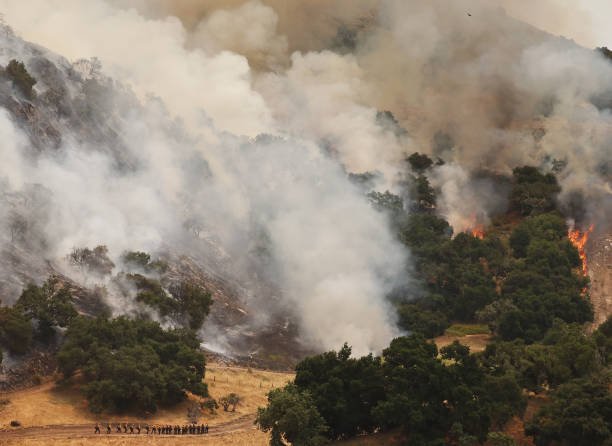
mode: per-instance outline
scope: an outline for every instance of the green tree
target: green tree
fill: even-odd
[[[186,391],[202,396],[207,396],[207,386],[202,382],[205,369],[204,355],[199,351],[199,342],[194,333],[187,330],[177,330],[165,331],[155,322],[122,318],[110,320],[102,318],[94,319],[79,317],[68,328],[63,345],[57,355],[59,368],[67,379],[80,369],[86,382],[83,388],[92,411],[99,412],[104,410],[118,412],[130,411],[153,412],[160,405],[172,405],[184,400]]]
[[[607,445],[612,437],[612,397],[610,393],[608,380],[602,378],[574,380],[561,386],[551,395],[551,402],[543,407],[526,427],[525,431],[528,435],[533,436],[536,446],[560,445],[565,446],[590,446]]]
[[[417,152],[415,152],[408,157],[407,160],[410,165],[412,170],[418,173],[422,173],[428,169],[433,165],[433,160],[425,154],[421,154]]]
[[[68,257],[68,259],[72,264],[86,272],[102,275],[109,275],[115,266],[108,256],[108,247],[101,245],[96,247],[92,250],[88,248],[75,248]]]
[[[258,409],[256,423],[261,430],[271,433],[270,446],[283,446],[286,440],[295,446],[318,446],[328,442],[324,435],[327,429],[324,419],[320,415],[312,398],[308,392],[300,391],[298,387],[293,384],[289,384],[282,389],[275,389],[268,393],[268,407]]]
[[[398,308],[398,317],[399,315],[398,325],[405,330],[415,333],[419,333],[427,338],[431,338],[442,335],[447,327],[450,325],[447,317],[443,312],[434,310],[428,310],[418,303],[412,303],[410,304],[401,304]]]
[[[37,321],[37,334],[40,339],[44,341],[52,340],[54,333],[53,327],[67,327],[78,314],[72,303],[73,299],[68,287],[60,282],[57,278],[51,277],[40,287],[30,283],[23,291],[16,303],[14,307],[21,311],[29,318]]]
[[[393,340],[388,348],[383,351],[384,362],[382,366],[383,370],[386,396],[373,410],[374,416],[382,428],[402,427],[408,434],[412,444],[420,444],[417,442],[443,437],[450,428],[450,406],[444,403],[450,385],[446,368],[438,358],[438,351],[435,345],[426,341],[421,336],[414,335],[407,337],[397,338]]]
[[[359,358],[351,358],[351,348],[346,344],[337,352],[329,352],[304,359],[296,367],[295,385],[302,391],[306,391],[312,396],[317,408],[329,427],[328,433],[329,439],[336,439],[350,437],[360,433],[366,433],[373,432],[377,426],[376,422],[371,415],[371,411],[384,396],[382,373],[380,365],[380,359],[370,355]]]
[[[556,177],[552,174],[542,174],[537,168],[529,166],[526,166],[513,169],[513,176],[514,182],[510,197],[510,210],[516,211],[525,216],[554,210],[556,206],[556,198],[560,190]]]
[[[0,307],[0,345],[12,353],[17,354],[24,354],[29,350],[32,344],[33,336],[33,329],[31,321],[18,308],[12,307]]]
[[[12,59],[6,67],[5,72],[12,81],[14,86],[27,98],[33,98],[33,88],[37,81],[28,72],[23,62]]]

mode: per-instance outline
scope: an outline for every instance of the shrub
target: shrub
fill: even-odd
[[[23,62],[12,59],[6,67],[5,72],[12,81],[14,86],[27,98],[32,98],[33,94],[33,87],[37,82],[28,72]]]

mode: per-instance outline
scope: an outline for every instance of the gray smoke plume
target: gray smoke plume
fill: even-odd
[[[439,210],[457,230],[468,229],[475,217],[482,224],[505,203],[504,193],[477,172],[509,173],[514,166],[529,164],[560,171],[563,204],[570,208],[579,196],[584,205],[584,218],[605,226],[611,219],[610,167],[612,66],[601,54],[537,28],[573,37],[578,20],[563,11],[563,0],[551,0],[525,14],[517,2],[474,0],[353,0],[294,2],[275,0],[196,1],[90,0],[30,0],[27,9],[17,0],[0,0],[6,22],[21,36],[74,61],[97,56],[103,74],[127,86],[108,103],[110,127],[116,130],[121,149],[102,140],[87,144],[75,135],[63,139],[59,150],[27,158],[27,141],[6,117],[0,129],[7,136],[5,176],[12,190],[37,181],[53,194],[45,229],[50,255],[61,256],[71,247],[106,243],[114,254],[124,249],[154,250],[167,243],[198,250],[186,235],[183,223],[189,220],[199,236],[214,240],[240,276],[254,262],[264,263],[258,274],[278,280],[279,296],[261,300],[298,315],[303,335],[312,345],[328,349],[347,339],[361,352],[381,348],[397,331],[383,296],[404,276],[405,254],[390,234],[384,217],[368,207],[360,192],[347,183],[345,172],[381,172],[378,188],[399,191],[407,154],[417,151],[442,158],[447,164],[434,170],[430,179],[440,191]],[[382,123],[379,111],[391,111],[398,123],[394,127]],[[30,57],[13,41],[14,56],[31,65]],[[574,35],[580,43],[590,43],[599,33]],[[5,53],[2,64],[13,55]]]

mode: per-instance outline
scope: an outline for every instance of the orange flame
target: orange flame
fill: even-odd
[[[474,238],[484,239],[485,235],[485,225],[481,222],[481,220],[476,213],[471,215],[469,220],[469,224],[464,232],[471,234]]]
[[[573,246],[578,250],[580,258],[582,262],[582,271],[585,276],[588,274],[587,256],[585,251],[585,247],[588,241],[590,235],[594,229],[594,225],[591,225],[587,231],[583,232],[577,229],[570,228],[568,232],[568,237]]]
[[[480,239],[484,239],[485,235],[484,225],[478,224],[470,230],[471,234],[475,237]]]

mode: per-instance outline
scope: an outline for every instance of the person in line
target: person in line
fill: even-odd
[[[111,425],[108,423],[107,422],[106,432],[107,436],[109,434],[111,434]]]
[[[95,432],[95,434],[99,434],[101,433],[100,431],[100,427],[98,423],[96,423],[95,428],[94,434]]]

